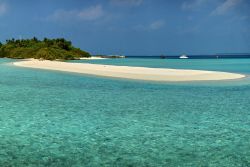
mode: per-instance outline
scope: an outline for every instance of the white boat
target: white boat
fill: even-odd
[[[109,55],[106,57],[115,58],[125,58],[125,56],[123,55]]]
[[[182,55],[178,58],[183,59],[188,59],[188,56],[184,55]]]

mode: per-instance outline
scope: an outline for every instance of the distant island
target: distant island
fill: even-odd
[[[125,56],[123,55],[94,55],[95,57],[106,58],[125,58]]]
[[[91,57],[91,54],[87,52],[73,46],[72,45],[71,41],[68,41],[63,38],[51,39],[45,38],[42,40],[40,40],[35,37],[31,39],[25,39],[17,40],[13,38],[13,39],[8,40],[7,39],[5,44],[0,43],[0,58],[5,58],[23,59],[32,58],[38,59],[53,60],[73,60],[83,58]]]

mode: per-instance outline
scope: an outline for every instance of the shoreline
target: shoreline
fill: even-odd
[[[81,60],[96,60],[105,59],[109,59],[107,58],[100,57],[94,56],[90,56],[92,57],[85,57],[87,58],[83,57],[79,59]]]
[[[28,68],[32,68],[50,70],[69,72],[92,75],[108,77],[130,79],[138,80],[155,81],[161,81],[170,82],[172,81],[176,82],[191,81],[212,81],[225,80],[240,79],[245,77],[245,75],[233,73],[212,71],[195,70],[177,69],[159,68],[137,67],[124,66],[106,65],[99,64],[79,63],[62,62],[56,61],[51,61],[45,60],[41,61],[34,59],[30,60],[26,60],[12,63],[16,66]]]

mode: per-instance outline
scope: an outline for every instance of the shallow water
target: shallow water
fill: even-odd
[[[0,166],[144,166],[250,166],[250,83],[249,78],[232,81],[210,82],[169,83],[156,83],[98,77],[52,71],[38,70],[15,67],[9,64],[12,60],[0,59]],[[190,60],[186,61],[176,60],[113,59],[111,60],[96,60],[90,62],[95,63],[157,67],[167,67],[217,70],[243,73],[250,75],[250,59],[236,59],[213,61],[217,60]]]
[[[167,68],[188,69],[209,70],[216,71],[237,72],[250,73],[250,59],[150,59],[144,58],[146,59],[138,58],[128,58],[124,59],[112,59],[90,60],[78,60],[72,62],[77,62],[77,63],[81,62],[85,63],[104,64],[127,66],[140,66],[144,67],[163,68]]]

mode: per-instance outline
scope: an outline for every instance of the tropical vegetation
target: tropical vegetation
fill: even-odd
[[[91,57],[90,53],[87,52],[73,46],[72,45],[71,41],[68,41],[63,38],[51,39],[45,38],[42,40],[40,40],[35,37],[31,39],[14,39],[6,40],[5,44],[0,43],[0,58],[6,57],[9,58],[21,59],[30,58],[40,59],[53,60],[66,60],[79,59],[82,57]]]

